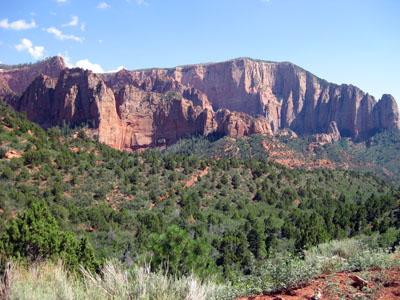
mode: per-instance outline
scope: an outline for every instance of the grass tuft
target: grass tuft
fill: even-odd
[[[104,300],[108,299],[119,300],[127,299],[132,300],[197,300],[220,299],[216,293],[221,293],[222,288],[210,282],[201,281],[193,275],[178,278],[169,275],[165,272],[152,272],[148,266],[135,266],[129,269],[125,268],[122,264],[116,261],[107,261],[99,275],[81,268],[82,276],[67,273],[62,263],[43,262],[27,267],[14,263],[9,264],[7,276],[3,275],[2,283],[8,279],[9,284],[0,286],[3,299],[27,300],[42,299],[46,300],[63,299],[73,300],[87,299]]]

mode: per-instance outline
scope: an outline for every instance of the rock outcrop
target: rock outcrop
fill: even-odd
[[[339,140],[340,140],[341,136],[339,131],[337,127],[337,125],[335,121],[332,121],[328,129],[327,133],[317,134],[313,135],[313,141],[322,144],[329,143],[333,143]]]
[[[244,136],[252,134],[262,134],[266,133],[272,136],[272,131],[269,123],[263,117],[255,118],[247,114],[240,112],[231,112],[228,110],[219,110],[216,115],[217,123],[218,124],[217,131],[223,133],[234,136]]]
[[[245,58],[241,58],[221,63],[197,65],[170,69],[132,72],[135,78],[142,80],[157,75],[174,79],[185,86],[195,88],[206,95],[215,110],[222,109],[239,112],[243,112],[255,117],[263,115],[274,133],[279,129],[289,128],[302,135],[326,133],[334,121],[340,133],[345,136],[361,139],[373,132],[383,128],[400,128],[398,108],[392,96],[386,95],[378,102],[371,96],[351,85],[338,85],[329,83],[294,65],[286,62],[282,63],[258,61]]]
[[[66,122],[73,124],[90,123],[96,129],[100,140],[118,149],[139,149],[169,145],[182,138],[195,134],[206,135],[215,132],[237,136],[242,136],[255,133],[272,134],[289,129],[299,135],[312,135],[315,141],[321,143],[331,143],[345,136],[362,139],[381,129],[400,128],[399,111],[393,96],[385,95],[377,102],[373,97],[350,85],[338,85],[329,83],[290,63],[265,62],[242,58],[220,63],[138,71],[121,70],[111,74],[97,74],[77,68],[67,69],[61,58],[54,58],[33,66],[25,76],[23,69],[0,72],[0,93],[21,95],[8,103],[18,110],[26,111],[29,119],[47,127]],[[18,81],[20,85],[12,85],[13,78]]]
[[[196,134],[208,134],[218,130],[235,135],[241,135],[253,132],[264,132],[262,121],[252,121],[253,117],[243,114],[246,123],[240,125],[244,128],[235,133],[228,123],[233,121],[235,113],[225,112],[227,120],[221,120],[221,125],[218,124],[216,116],[206,96],[200,92],[192,88],[183,89],[182,95],[175,92],[164,94],[150,91],[159,89],[164,89],[162,84],[157,84],[158,88],[149,88],[150,92],[134,85],[128,84],[116,91],[107,86],[99,75],[77,68],[63,70],[56,80],[44,75],[39,75],[26,90],[13,107],[19,110],[26,111],[30,119],[45,127],[57,125],[64,121],[72,125],[76,125],[84,123],[90,124],[96,129],[100,141],[118,149],[129,149],[134,150],[152,147],[161,147],[173,143],[182,138]]]
[[[8,99],[12,96],[17,96],[24,92],[29,85],[31,84],[35,77],[41,74],[45,75],[51,78],[57,78],[59,75],[66,67],[64,60],[60,57],[56,56],[34,64],[29,64],[18,67],[9,66],[9,68],[0,70],[0,99],[7,97]]]
[[[19,100],[14,104],[14,108],[19,111],[25,111],[29,119],[34,122],[41,124],[47,127],[54,123],[54,118],[48,118],[52,114],[54,95],[54,91],[57,81],[58,80],[54,79],[42,74],[36,77]]]

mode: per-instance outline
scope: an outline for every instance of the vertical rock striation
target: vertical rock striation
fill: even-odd
[[[399,110],[393,97],[385,94],[379,102],[353,85],[340,85],[329,83],[288,62],[281,63],[260,61],[242,58],[220,63],[204,64],[172,68],[137,71],[128,71],[124,69],[112,74],[97,74],[77,68],[67,70],[61,58],[52,58],[42,67],[36,66],[25,75],[23,70],[0,74],[0,91],[6,94],[23,92],[18,99],[10,102],[17,110],[26,111],[29,118],[45,127],[53,126],[65,121],[71,124],[91,123],[97,129],[100,140],[118,149],[140,149],[171,144],[182,138],[196,134],[206,135],[215,132],[239,136],[256,133],[273,134],[288,127],[300,135],[314,135],[317,142],[335,142],[343,136],[362,139],[379,130],[395,128],[400,128]],[[13,78],[22,83],[18,86],[11,84]]]

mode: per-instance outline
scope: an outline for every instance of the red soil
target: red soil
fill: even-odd
[[[202,177],[208,174],[209,169],[208,165],[199,175],[194,176],[188,181],[186,183],[184,187],[187,188],[191,186],[196,182],[198,177]]]
[[[389,271],[376,270],[353,273],[343,272],[330,275],[324,275],[316,277],[312,283],[306,286],[302,286],[288,291],[284,291],[270,295],[265,295],[253,296],[242,298],[236,300],[297,300],[314,299],[318,292],[322,294],[320,300],[330,300],[345,299],[354,300],[358,299],[395,300],[400,300],[400,270],[394,269]],[[354,279],[351,278],[356,275],[364,279],[368,282],[367,286],[363,288],[357,285]]]
[[[170,193],[168,192],[167,191],[167,196],[161,196],[159,201],[161,202],[170,197]],[[149,209],[150,210],[151,210],[155,207],[156,203],[151,203]]]
[[[11,150],[10,151],[5,154],[7,155],[5,155],[7,160],[9,160],[15,157],[17,158],[21,157],[21,154],[16,152],[17,151]]]
[[[198,181],[197,179],[198,177],[202,177],[208,174],[209,170],[209,166],[208,166],[198,175],[193,176],[190,180],[187,181],[184,187],[185,188],[187,188],[191,186]],[[151,203],[149,209],[150,210],[151,210],[155,207],[156,203]],[[160,198],[160,201],[162,201],[166,199],[166,197],[164,196]],[[169,193],[168,196],[169,198]]]

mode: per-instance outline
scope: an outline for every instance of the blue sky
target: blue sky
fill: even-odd
[[[205,62],[216,62],[243,56],[274,61],[290,61],[331,82],[353,84],[378,98],[384,93],[391,93],[399,102],[400,98],[400,0],[188,0],[11,0],[0,0],[0,63],[13,64],[35,61],[48,56],[62,55],[70,65],[107,71],[115,70],[122,66],[128,69],[167,67]]]

